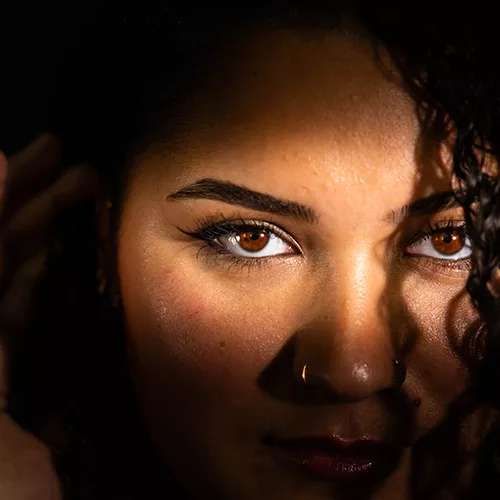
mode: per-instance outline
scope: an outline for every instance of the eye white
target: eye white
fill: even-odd
[[[294,248],[277,235],[270,231],[266,231],[269,237],[266,245],[262,250],[251,252],[245,250],[239,245],[240,236],[234,233],[218,238],[217,241],[229,252],[239,256],[253,258],[260,258],[279,255],[289,253]],[[256,229],[256,232],[260,232],[260,229]]]
[[[447,255],[439,252],[433,247],[431,238],[426,238],[411,245],[407,250],[407,254],[412,255],[419,255],[445,260],[457,260],[466,259],[470,257],[472,253],[470,238],[466,237],[463,248],[454,254]]]

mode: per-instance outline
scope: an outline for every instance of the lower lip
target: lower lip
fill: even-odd
[[[304,471],[318,478],[333,481],[341,481],[352,480],[364,477],[370,474],[373,470],[375,466],[375,460],[365,457],[357,457],[325,452],[320,450],[297,450],[291,451],[287,450],[285,457],[294,462]]]

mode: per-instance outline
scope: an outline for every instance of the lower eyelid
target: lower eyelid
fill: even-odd
[[[197,252],[197,259],[201,256],[209,262],[215,267],[218,267],[226,272],[240,272],[246,269],[250,273],[252,269],[263,269],[274,268],[288,262],[288,257],[293,257],[296,255],[281,255],[259,258],[250,258],[233,254],[225,250],[221,245],[205,243]],[[213,259],[212,263],[209,259]]]
[[[269,269],[275,269],[280,268],[282,264],[290,264],[291,257],[297,257],[297,253],[289,254],[282,254],[258,258],[254,258],[242,256],[229,252],[222,246],[215,242],[211,243],[204,243],[197,253],[197,258],[200,256],[209,261],[214,267],[218,267],[226,272],[240,272],[246,270],[250,273],[253,269],[257,274],[260,270]],[[438,259],[431,257],[414,255],[405,257],[406,264],[401,263],[406,267],[412,268],[417,271],[429,273],[428,279],[432,279],[441,276],[445,279],[450,279],[456,281],[464,282],[468,275],[471,267],[471,259],[448,260]],[[407,259],[411,257],[409,261],[410,265]]]
[[[285,253],[256,257],[234,254],[216,239],[197,238],[204,242],[198,253],[204,252],[209,259],[210,256],[218,261],[224,261],[224,265],[231,266],[231,262],[235,266],[249,269],[255,265],[262,266],[273,266],[284,261],[289,257],[304,255],[300,246],[288,232],[272,223],[259,224],[260,221],[249,221],[239,218],[241,222],[236,229],[241,232],[248,228],[265,230],[279,238],[291,249]],[[406,246],[403,256],[412,260],[412,266],[447,276],[453,276],[461,279],[470,269],[470,258],[456,260],[452,259],[442,259],[425,255],[408,253],[407,250],[420,244],[424,237],[422,236]],[[453,222],[453,226],[443,226],[443,230],[449,227],[463,227],[463,223],[459,225]],[[236,231],[229,232],[224,236],[234,235]],[[248,221],[248,225],[243,224]]]
[[[439,259],[431,257],[416,255],[411,255],[406,257],[411,259],[410,266],[447,277],[463,280],[469,273],[471,266],[471,258],[454,260],[446,259]]]

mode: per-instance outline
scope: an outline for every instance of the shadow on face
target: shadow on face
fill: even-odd
[[[469,455],[457,455],[464,433],[480,435],[484,426],[475,405],[465,405],[464,415],[475,412],[464,428],[461,402],[469,387],[469,371],[459,348],[479,320],[464,290],[468,269],[468,250],[461,210],[452,203],[450,158],[445,135],[427,130],[420,111],[385,53],[377,61],[368,42],[356,36],[274,29],[256,36],[244,36],[210,63],[212,70],[194,94],[187,96],[177,114],[183,117],[177,135],[136,157],[119,234],[119,271],[134,384],[146,421],[168,466],[192,497],[244,499],[406,498],[430,493],[428,487],[450,491],[452,480],[474,462]],[[342,442],[375,441],[388,452],[364,481],[320,480],[299,466],[282,463],[275,455],[282,442],[332,435]],[[444,476],[434,464],[451,464],[455,477]],[[433,473],[438,471],[443,484],[434,484]],[[350,464],[343,450],[339,462]],[[307,366],[307,382],[301,379]]]

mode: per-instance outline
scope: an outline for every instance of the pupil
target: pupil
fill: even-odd
[[[260,235],[259,234],[259,233],[252,232],[254,233],[250,233],[250,238],[253,240],[258,240]]]
[[[451,243],[453,240],[453,238],[451,234],[450,233],[446,234],[443,238],[443,241],[446,243]]]

